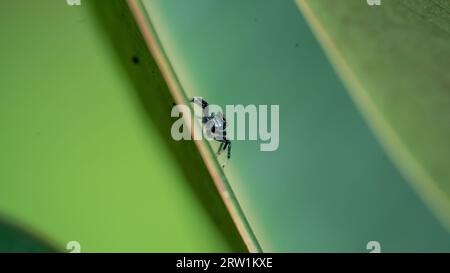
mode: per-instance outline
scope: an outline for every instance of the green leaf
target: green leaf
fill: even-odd
[[[448,70],[450,59],[450,2],[445,0],[382,0],[380,6],[370,6],[363,0],[331,1],[327,0],[298,0],[298,4],[324,48],[337,71],[347,86],[350,93],[360,110],[365,116],[374,131],[393,159],[423,199],[433,210],[446,226],[450,228],[450,77]]]
[[[174,120],[170,115],[173,101],[165,81],[153,57],[148,51],[126,1],[83,0],[81,6],[70,6],[64,1],[40,1],[39,5],[31,6],[29,1],[0,1],[0,36],[5,43],[0,44],[0,171],[0,220],[13,218],[12,227],[3,227],[0,222],[0,252],[46,252],[39,239],[29,238],[28,232],[46,240],[56,251],[67,252],[67,242],[79,241],[82,253],[102,252],[247,252],[246,247],[194,143],[174,141],[170,135],[170,128]],[[25,233],[14,228],[17,226],[27,228]]]

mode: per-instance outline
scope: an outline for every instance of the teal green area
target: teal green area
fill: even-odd
[[[410,178],[412,185],[450,231],[450,125],[450,76],[447,72],[450,58],[450,0],[413,0],[407,1],[399,0],[387,1],[380,7],[368,8],[364,1],[352,0],[342,3],[312,0],[302,2],[307,15],[317,18],[310,21],[319,34],[328,36],[328,42],[323,43],[335,65],[348,86],[350,91],[377,134],[392,155],[401,170]]]
[[[66,1],[46,0],[35,3],[24,0],[7,0],[0,3],[0,150],[0,214],[4,220],[26,229],[42,242],[42,252],[47,244],[52,245],[56,251],[65,251],[68,241],[79,241],[82,252],[217,252],[246,251],[245,247],[235,228],[193,142],[177,143],[170,138],[172,100],[160,73],[142,40],[124,1],[81,0],[81,6],[67,6]],[[19,252],[31,249],[19,243],[11,247],[11,242],[20,242],[26,235],[1,228],[0,233],[0,249],[13,249]]]
[[[232,158],[225,171],[243,209],[264,251],[274,252],[329,251],[367,252],[366,246],[369,241],[380,241],[382,252],[427,252],[450,251],[450,236],[387,156],[350,98],[294,2],[289,0],[210,1],[206,0],[178,1],[170,0],[158,1],[143,0],[168,56],[188,96],[202,96],[211,103],[223,105],[230,104],[280,104],[280,148],[274,152],[260,152],[258,141],[234,141]]]

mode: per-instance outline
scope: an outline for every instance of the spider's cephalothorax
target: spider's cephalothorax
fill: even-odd
[[[206,101],[199,97],[195,97],[190,101],[197,105],[202,107],[203,111],[202,123],[207,126],[207,133],[215,140],[221,143],[218,152],[220,156],[221,152],[227,150],[227,159],[230,159],[231,155],[231,142],[226,136],[226,129],[227,123],[225,118],[221,112],[214,113],[210,113],[208,108],[209,104]]]

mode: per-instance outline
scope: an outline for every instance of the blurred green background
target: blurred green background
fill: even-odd
[[[12,228],[0,228],[0,233],[14,234],[19,245],[23,237],[38,238],[57,251],[65,251],[67,241],[79,241],[82,252],[156,252],[214,252],[247,251],[232,222],[193,143],[176,143],[170,137],[172,99],[158,70],[141,39],[124,1],[82,1],[82,6],[69,6],[62,0],[47,0],[36,3],[26,0],[1,0],[0,5],[0,56],[0,215],[7,222],[19,227],[21,232],[4,233]],[[14,235],[0,236],[0,251],[21,251],[13,245]],[[30,251],[31,246],[22,250]]]
[[[193,143],[171,141],[170,134],[172,100],[154,62],[134,27],[123,1],[82,0],[82,6],[68,6],[64,0],[42,0],[36,5],[24,0],[2,0],[0,12],[1,61],[0,72],[0,213],[6,221],[20,227],[12,236],[10,223],[0,230],[0,251],[18,250],[1,238],[33,238],[61,252],[68,241],[80,241],[83,251],[246,251]],[[290,0],[207,1],[143,0],[143,4],[154,25],[165,50],[188,96],[202,96],[214,104],[280,104],[280,148],[275,152],[259,152],[259,142],[237,141],[233,142],[233,156],[225,172],[264,252],[339,251],[367,252],[366,243],[373,240],[379,241],[383,251],[450,251],[450,236],[392,164],[355,107],[294,2]],[[34,243],[30,242],[22,251],[32,251]]]

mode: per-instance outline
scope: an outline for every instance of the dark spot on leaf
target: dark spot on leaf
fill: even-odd
[[[131,59],[134,64],[139,64],[140,60],[139,57],[135,56],[133,56],[132,59]]]

